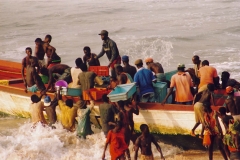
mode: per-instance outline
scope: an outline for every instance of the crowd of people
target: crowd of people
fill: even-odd
[[[90,124],[90,114],[94,107],[94,101],[89,90],[94,87],[99,80],[99,76],[95,73],[88,70],[88,66],[100,66],[99,58],[106,54],[109,61],[108,66],[111,72],[111,76],[107,89],[113,89],[120,84],[126,84],[135,82],[138,87],[137,91],[129,100],[115,102],[111,102],[105,93],[102,97],[102,102],[99,106],[101,121],[101,127],[103,132],[106,137],[106,142],[102,158],[105,159],[105,154],[108,144],[110,144],[110,154],[112,160],[121,159],[131,159],[128,147],[131,140],[133,142],[135,154],[134,159],[138,159],[138,150],[141,149],[141,160],[152,160],[153,156],[150,143],[154,143],[160,153],[160,157],[164,159],[161,149],[154,137],[150,134],[147,124],[143,124],[139,127],[142,133],[138,138],[134,130],[133,114],[139,115],[138,102],[156,102],[153,84],[159,81],[167,83],[169,88],[167,95],[161,103],[163,106],[171,95],[174,102],[171,103],[186,105],[194,105],[194,110],[196,123],[189,135],[195,136],[195,130],[202,123],[202,130],[198,138],[203,138],[204,145],[208,147],[209,151],[209,160],[213,159],[213,147],[214,141],[218,142],[219,149],[225,159],[236,157],[240,158],[238,139],[240,128],[238,125],[238,120],[233,120],[233,116],[240,114],[239,103],[240,98],[234,94],[240,87],[240,83],[233,79],[230,79],[230,75],[227,71],[222,72],[221,79],[222,83],[220,84],[216,69],[210,65],[207,60],[201,61],[198,55],[193,56],[192,61],[195,67],[185,70],[185,64],[178,64],[177,69],[177,73],[172,76],[171,81],[166,80],[162,65],[149,57],[144,60],[146,64],[147,68],[142,67],[144,64],[142,59],[136,59],[135,66],[129,65],[129,57],[125,55],[121,57],[119,51],[115,42],[109,38],[107,30],[102,30],[100,35],[103,42],[102,49],[98,55],[91,52],[90,47],[86,46],[83,48],[84,56],[75,60],[76,67],[71,67],[65,64],[61,64],[61,58],[57,55],[56,50],[50,43],[52,39],[51,35],[46,35],[45,39],[37,38],[35,41],[35,45],[34,57],[32,54],[32,49],[28,47],[26,51],[27,56],[22,60],[22,75],[25,88],[25,92],[40,92],[40,96],[33,94],[31,97],[31,104],[32,122],[35,124],[40,122],[44,125],[48,125],[53,128],[57,120],[56,107],[58,105],[61,111],[60,121],[64,129],[72,132],[76,131],[77,135],[84,138],[93,133]],[[86,92],[90,100],[85,100],[79,94],[79,101],[75,102],[71,98],[64,100],[61,95],[62,87],[55,88],[55,82],[62,80],[67,82],[69,88],[76,88]],[[228,95],[223,106],[217,112],[211,108],[211,105],[215,105],[213,93],[215,89],[225,89]],[[218,118],[222,119],[226,132],[224,137]],[[52,101],[47,92],[55,92],[55,96]],[[46,111],[48,121],[44,118],[43,111]],[[44,95],[44,102],[40,101]],[[233,115],[231,116],[227,115],[226,113]],[[47,60],[44,59],[46,54]],[[206,140],[210,138],[210,142]]]

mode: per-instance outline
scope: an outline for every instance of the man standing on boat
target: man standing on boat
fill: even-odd
[[[171,81],[170,88],[167,95],[163,101],[162,104],[165,104],[168,98],[173,92],[174,87],[176,88],[175,95],[175,102],[179,104],[191,105],[193,100],[193,95],[194,93],[192,80],[190,74],[187,72],[185,72],[185,65],[183,64],[179,64],[177,70],[178,68],[178,72],[174,75],[172,76]]]
[[[163,68],[161,64],[157,62],[154,63],[152,58],[148,57],[150,58],[146,58],[145,61],[148,68],[149,69],[153,72],[154,72],[157,79],[157,81],[164,81],[166,80]]]
[[[125,55],[123,56],[122,57],[122,61],[124,66],[123,69],[124,72],[129,74],[132,78],[133,80],[134,78],[134,76],[136,73],[137,72],[136,67],[129,65],[129,57]]]
[[[43,42],[41,38],[37,38],[35,41],[36,46],[35,47],[35,55],[38,59],[39,65],[41,68],[45,66],[46,66],[45,59],[44,60],[45,52],[43,48]]]
[[[139,59],[135,61],[135,64],[138,70],[134,77],[134,81],[139,88],[140,92],[140,101],[143,102],[155,102],[154,94],[154,90],[152,82],[156,82],[156,79],[153,74],[150,70],[146,69],[143,67],[143,63],[141,59]]]
[[[50,35],[46,35],[44,40],[42,44],[44,51],[46,54],[48,58],[46,67],[50,68],[55,65],[61,63],[61,58],[57,55],[56,50],[53,46],[50,45],[51,39],[52,41],[52,36]]]
[[[198,55],[194,55],[192,58],[192,61],[194,65],[194,69],[193,67],[194,71],[194,76],[193,81],[196,86],[198,86],[200,82],[199,75],[199,70],[202,66],[201,60],[200,59]]]
[[[117,44],[112,40],[108,37],[108,31],[104,30],[103,29],[99,35],[101,35],[101,39],[103,40],[102,50],[101,51],[96,57],[97,59],[101,57],[106,53],[108,60],[109,58],[109,62],[108,66],[111,70],[111,76],[116,77],[115,68],[115,64],[121,64],[121,58],[119,54],[118,47],[117,49]]]
[[[45,88],[46,90],[44,83],[43,83],[41,78],[38,74],[36,69],[35,67],[37,63],[38,65],[38,61],[32,61],[31,60],[30,65],[29,64],[26,68],[26,79],[24,83],[25,85],[25,90],[26,94],[28,92],[26,91],[35,92],[39,90],[41,92],[45,92]]]
[[[25,50],[26,54],[28,55],[22,59],[22,65],[21,72],[23,81],[26,86],[27,83],[25,78],[24,69],[26,69],[29,64],[30,66],[32,62],[35,62],[34,64],[36,65],[34,67],[38,68],[37,69],[37,73],[39,68],[38,60],[37,58],[32,56],[32,49],[29,47],[28,46]]]
[[[210,83],[214,84],[215,86],[219,85],[219,77],[218,77],[216,68],[215,68],[211,66],[209,66],[209,62],[206,60],[205,59],[202,63],[202,67],[199,69],[199,73],[200,81],[199,88],[198,92],[199,92],[203,91],[207,89],[207,85]]]

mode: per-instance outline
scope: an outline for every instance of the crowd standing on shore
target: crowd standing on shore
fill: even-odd
[[[110,144],[110,154],[112,160],[121,159],[119,160],[131,159],[128,147],[131,140],[135,146],[134,149],[135,152],[134,159],[138,159],[138,150],[141,149],[141,160],[154,160],[151,148],[151,142],[155,145],[160,154],[161,159],[164,159],[162,151],[155,139],[149,132],[148,124],[144,124],[140,125],[141,135],[137,137],[134,128],[133,114],[139,115],[139,102],[156,102],[153,84],[158,81],[167,83],[170,89],[161,104],[164,105],[169,97],[173,97],[173,103],[187,105],[194,105],[194,110],[196,123],[189,135],[195,136],[195,130],[202,123],[202,131],[198,137],[203,139],[203,144],[209,149],[209,159],[213,160],[213,146],[214,142],[218,142],[218,147],[221,152],[224,159],[240,159],[240,154],[239,150],[240,146],[239,140],[240,128],[240,122],[237,118],[240,113],[240,97],[235,95],[240,86],[240,83],[233,79],[230,79],[230,75],[227,71],[222,72],[221,78],[222,84],[220,85],[217,71],[214,67],[210,66],[207,60],[201,61],[198,55],[193,56],[192,61],[195,67],[185,70],[185,64],[178,64],[177,69],[177,73],[172,76],[171,81],[167,81],[164,72],[162,65],[149,57],[144,60],[146,64],[147,68],[143,68],[143,59],[137,59],[134,63],[136,67],[129,64],[129,57],[125,55],[121,57],[116,43],[108,37],[108,31],[102,30],[100,34],[103,43],[101,52],[99,54],[91,53],[90,47],[86,46],[83,48],[84,56],[75,60],[76,67],[71,67],[61,63],[61,59],[56,52],[56,50],[50,43],[52,39],[52,35],[46,35],[45,39],[37,38],[35,41],[35,45],[34,57],[32,54],[32,49],[28,47],[26,49],[27,56],[22,60],[22,74],[25,90],[25,92],[34,92],[39,91],[41,96],[39,98],[35,93],[31,97],[31,112],[33,124],[41,122],[44,126],[48,125],[53,128],[57,120],[56,107],[58,105],[61,111],[60,121],[62,124],[63,128],[71,132],[76,131],[77,136],[85,138],[88,135],[93,134],[90,123],[90,116],[91,111],[94,107],[94,101],[89,90],[93,88],[96,82],[99,82],[99,76],[95,73],[88,70],[88,66],[100,66],[99,58],[106,54],[109,61],[108,66],[111,72],[110,80],[107,88],[112,89],[121,84],[127,84],[135,82],[138,87],[138,92],[133,95],[130,99],[123,101],[111,102],[107,96],[107,94],[103,94],[102,99],[103,103],[99,107],[102,124],[102,130],[106,138],[106,142],[102,158],[104,160],[107,147]],[[90,100],[84,100],[82,96],[79,96],[79,101],[75,102],[71,98],[63,100],[61,93],[63,89],[60,85],[56,91],[55,84],[58,80],[63,80],[68,83],[68,88],[76,88],[86,92]],[[217,111],[212,110],[211,105],[215,105],[214,102],[213,91],[220,88],[225,89],[228,96],[223,106]],[[55,96],[53,100],[47,95],[47,92],[55,92]],[[223,121],[225,133],[223,133],[219,122],[219,118]],[[49,121],[46,121],[42,114],[45,109]],[[40,101],[44,95],[44,102]],[[47,60],[44,59],[46,54]]]

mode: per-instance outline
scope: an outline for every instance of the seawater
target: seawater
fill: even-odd
[[[201,60],[206,59],[210,61],[210,65],[217,67],[219,75],[224,70],[230,71],[233,78],[240,78],[238,66],[240,50],[239,44],[240,36],[240,1],[234,0],[127,0],[110,1],[106,0],[87,0],[57,1],[51,0],[33,1],[21,0],[17,1],[7,0],[2,0],[0,3],[0,58],[20,62],[25,55],[25,48],[29,46],[34,49],[34,41],[37,37],[44,38],[46,34],[51,34],[53,38],[51,44],[57,49],[57,53],[61,56],[63,62],[71,66],[75,66],[74,62],[76,58],[84,56],[82,50],[84,46],[90,46],[93,53],[100,53],[102,42],[98,33],[103,29],[109,30],[109,37],[113,39],[117,44],[121,55],[127,54],[131,57],[130,62],[132,63],[138,58],[144,58],[150,55],[156,61],[163,63],[163,66],[166,71],[175,70],[178,63],[185,63],[187,67],[192,67],[191,57],[196,54],[200,56]],[[106,56],[103,56],[100,60],[102,65],[108,64]]]
[[[62,128],[61,124],[57,123],[56,125],[56,129],[52,129],[47,127],[43,127],[40,123],[33,129],[30,120],[22,119],[6,118],[2,118],[1,121],[12,122],[8,125],[7,130],[1,128],[0,133],[0,157],[5,160],[24,160],[28,159],[35,160],[70,160],[68,159],[77,160],[100,160],[102,156],[104,145],[106,140],[104,134],[98,129],[93,126],[92,127],[94,134],[87,136],[87,139],[83,139],[76,136],[76,132],[68,132]],[[166,157],[171,157],[182,152],[182,150],[177,147],[175,147],[161,143],[159,143]],[[155,146],[152,146],[154,154],[156,159],[160,159],[160,155],[157,151]],[[106,159],[109,160],[110,159],[109,148],[106,152]],[[130,144],[131,158],[134,155],[132,151],[134,145]]]
[[[231,72],[231,77],[240,80],[239,68],[240,60],[240,48],[239,44],[240,40],[240,1],[234,0],[120,0],[116,1],[100,0],[77,0],[65,1],[53,0],[49,1],[45,0],[40,1],[18,0],[20,1],[6,0],[0,0],[0,59],[20,62],[25,55],[25,47],[32,47],[33,51],[35,46],[34,41],[37,37],[44,38],[46,34],[51,34],[53,38],[51,44],[57,49],[57,53],[62,57],[62,62],[74,67],[75,58],[84,56],[82,50],[84,46],[90,46],[93,53],[100,53],[102,42],[98,34],[101,30],[105,29],[109,31],[109,37],[117,43],[121,55],[129,55],[131,64],[138,58],[153,57],[155,61],[162,63],[166,72],[175,69],[178,63],[183,63],[188,67],[193,67],[191,60],[193,55],[199,55],[202,61],[206,59],[210,61],[210,65],[216,66],[219,76],[223,70]],[[3,159],[76,159],[100,159],[105,139],[103,135],[99,130],[95,129],[96,134],[90,136],[85,140],[77,138],[74,133],[65,132],[58,123],[57,129],[53,130],[39,126],[35,129],[31,129],[31,125],[28,120],[5,118],[0,118],[0,157]],[[165,155],[171,156],[183,152],[179,148],[160,143]],[[105,55],[100,60],[102,65],[109,64]],[[155,149],[154,154],[159,155]],[[107,151],[107,159],[109,159],[109,155]]]

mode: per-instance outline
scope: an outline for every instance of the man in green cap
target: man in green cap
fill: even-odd
[[[96,57],[96,58],[100,58],[101,57],[106,53],[107,57],[109,60],[109,62],[108,66],[111,70],[111,75],[112,77],[116,77],[115,69],[114,69],[116,64],[121,64],[121,57],[120,57],[118,49],[116,43],[108,37],[108,31],[104,30],[103,29],[99,35],[101,35],[101,39],[103,40],[102,50],[101,51]]]

